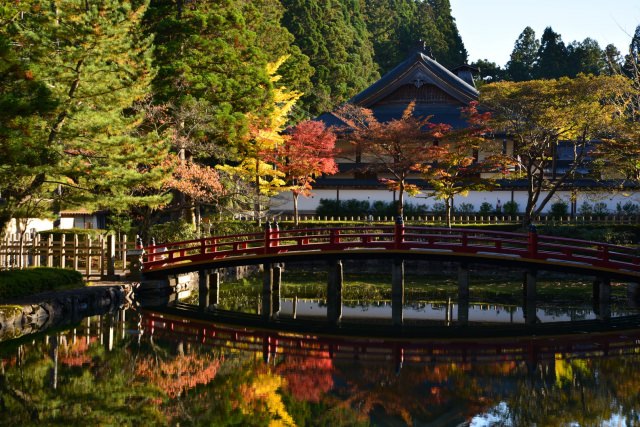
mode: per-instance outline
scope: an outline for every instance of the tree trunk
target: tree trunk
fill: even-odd
[[[445,199],[445,208],[446,222],[446,226],[451,229],[451,225],[452,205],[452,197],[448,197],[446,198]]]
[[[405,183],[401,182],[399,188],[398,200],[397,205],[397,213],[400,218],[403,218],[404,208],[404,184]]]
[[[255,178],[256,194],[256,198],[254,204],[254,215],[257,225],[261,227],[261,217],[260,194],[260,188],[259,165],[259,161],[256,161]]]
[[[299,225],[298,203],[298,201],[299,194],[293,191],[293,200],[294,218],[294,225],[297,226]]]

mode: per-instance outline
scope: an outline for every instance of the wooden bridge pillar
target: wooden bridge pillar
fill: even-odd
[[[523,286],[523,312],[525,320],[525,324],[535,324],[537,320],[536,313],[537,284],[537,271],[533,269],[526,271]]]
[[[392,324],[398,326],[403,324],[403,315],[404,293],[404,260],[400,259],[394,259],[392,266]]]
[[[213,305],[214,306],[219,303],[220,274],[217,270],[201,270],[198,272],[199,280],[199,307],[203,309]]]
[[[199,308],[204,309],[208,307],[210,285],[209,270],[198,270],[198,282]]]
[[[593,287],[593,299],[594,311],[598,319],[606,320],[611,317],[610,301],[611,295],[611,282],[609,278],[599,277],[594,280]]]
[[[261,315],[266,319],[271,319],[273,312],[273,305],[272,301],[273,295],[273,268],[271,264],[264,264],[263,267],[264,272],[263,277],[262,300]]]
[[[627,283],[627,296],[629,307],[636,308],[640,306],[640,283]]]
[[[280,265],[273,266],[272,280],[273,278],[272,293],[272,318],[276,318],[279,316],[280,308],[280,298],[281,294],[280,290],[281,286],[281,273],[282,269]]]
[[[467,264],[463,263],[459,265],[458,272],[458,315],[457,319],[459,324],[464,325],[468,325],[469,315],[469,288],[470,276],[469,269]]]
[[[333,324],[339,324],[342,317],[342,298],[343,276],[343,266],[341,260],[330,261],[329,265],[327,289],[327,320]]]

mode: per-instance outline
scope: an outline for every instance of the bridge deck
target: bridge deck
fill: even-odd
[[[637,249],[604,243],[541,235],[534,232],[528,234],[465,229],[456,229],[410,226],[401,223],[394,226],[375,226],[332,228],[312,228],[289,230],[268,229],[263,233],[253,233],[208,237],[202,239],[156,245],[145,248],[143,271],[145,276],[152,277],[180,272],[234,265],[267,263],[326,258],[382,258],[393,257],[447,260],[466,262],[489,263],[599,275],[630,281],[640,280],[640,257]]]

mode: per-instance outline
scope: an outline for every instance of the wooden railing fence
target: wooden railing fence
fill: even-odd
[[[0,270],[17,269],[42,266],[51,267],[70,268],[82,272],[86,277],[99,275],[103,277],[115,274],[116,268],[123,269],[126,263],[126,252],[135,246],[134,241],[128,242],[125,234],[119,239],[115,235],[102,236],[54,234],[34,234],[26,233],[22,236],[15,233],[0,240]]]
[[[553,225],[574,224],[597,225],[609,225],[640,224],[640,215],[634,215],[578,216],[564,216],[542,215],[534,218],[532,223]],[[477,225],[500,224],[520,224],[524,221],[521,215],[498,215],[460,214],[452,216],[451,221],[452,225]],[[392,216],[365,215],[355,216],[351,215],[345,216],[339,216],[299,215],[299,221],[330,222],[334,221],[341,222],[394,222],[396,217]],[[446,216],[438,214],[430,214],[428,215],[410,215],[403,218],[405,222],[414,222],[428,224],[446,224]],[[269,215],[269,219],[275,219],[279,221],[293,221],[294,217],[290,215]],[[255,221],[252,215],[240,215],[233,219],[243,221]]]

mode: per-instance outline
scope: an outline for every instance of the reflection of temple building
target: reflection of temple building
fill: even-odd
[[[419,49],[375,83],[352,98],[349,103],[372,110],[376,118],[382,122],[400,118],[410,102],[415,101],[414,115],[421,117],[431,116],[431,123],[443,123],[459,129],[467,125],[461,114],[461,109],[473,101],[478,100],[479,93],[473,82],[474,68],[464,65],[450,71]],[[368,160],[366,154],[347,141],[339,140],[336,147],[341,151],[338,157],[339,172],[334,175],[319,178],[314,186],[313,197],[299,199],[300,212],[313,213],[321,199],[344,200],[353,199],[373,201],[395,201],[396,195],[379,182],[380,178],[392,177],[367,171]],[[594,193],[594,181],[588,179],[588,171],[578,169],[576,179],[566,184],[552,201],[562,200],[569,204],[571,213],[576,213],[579,206],[585,201],[592,205],[596,203],[604,203],[610,211],[614,211],[618,202],[625,203],[630,198],[605,192]],[[526,185],[525,181],[503,180],[498,190],[490,191],[473,191],[465,197],[459,196],[455,198],[454,205],[465,203],[472,204],[476,211],[484,201],[494,206],[510,201],[516,201],[522,210],[526,204]],[[545,171],[546,177],[552,179],[566,171],[572,163],[574,145],[569,140],[558,143],[551,155],[552,159]],[[344,127],[345,123],[334,113],[328,112],[317,117],[328,126]],[[431,208],[437,200],[419,195],[415,197],[407,196],[404,202]],[[287,203],[277,203],[279,211],[291,211],[292,207],[289,194],[281,196]],[[503,153],[513,153],[513,142],[504,137],[501,144]],[[413,181],[423,187],[428,187],[416,174]],[[477,153],[481,158],[484,153]]]

